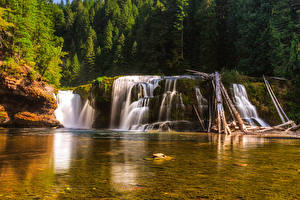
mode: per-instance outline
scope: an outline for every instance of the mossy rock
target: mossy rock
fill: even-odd
[[[73,91],[73,93],[80,95],[83,100],[87,100],[89,97],[92,86],[92,84],[85,84],[87,85],[83,85],[76,87]]]
[[[113,84],[116,79],[120,77],[121,76],[118,76],[114,77],[100,77],[93,81],[91,90],[91,94],[90,99],[94,102],[92,103],[95,108],[96,112],[96,117],[94,125],[95,128],[108,128],[110,121],[110,116],[112,101],[112,94]]]

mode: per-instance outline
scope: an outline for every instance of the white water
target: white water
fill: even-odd
[[[235,103],[242,118],[246,121],[251,125],[253,126],[258,124],[261,126],[266,127],[270,126],[260,118],[259,117],[256,110],[256,107],[249,101],[246,90],[244,86],[245,85],[237,84],[233,84],[233,90]]]
[[[69,90],[67,91],[58,91],[57,97],[56,97],[58,105],[58,107],[55,111],[55,115],[57,119],[58,120],[62,123],[65,128],[75,128],[88,129],[92,128],[92,125],[94,121],[94,110],[91,105],[90,106],[88,99],[84,104],[81,100],[81,98],[78,94],[74,94],[73,91]]]
[[[185,106],[183,103],[182,94],[177,92],[176,87],[177,80],[180,78],[192,78],[189,76],[179,76],[165,77],[163,78],[159,76],[124,76],[126,77],[121,77],[114,81],[112,96],[113,102],[112,100],[111,119],[110,128],[114,129],[131,130],[142,130],[140,131],[150,130],[154,127],[161,127],[166,126],[169,124],[173,124],[171,117],[172,110],[177,109],[184,110]],[[163,93],[159,108],[159,114],[157,117],[158,122],[149,125],[149,103],[153,96],[153,92],[161,80],[165,80],[164,93]]]
[[[163,97],[160,107],[159,114],[159,121],[162,122],[166,121],[170,121],[171,119],[172,106],[174,105],[178,106],[175,108],[179,109],[178,104],[183,111],[185,107],[185,106],[183,103],[182,97],[181,93],[178,94],[176,87],[177,81],[179,77],[166,77],[166,81],[165,86]]]
[[[198,104],[198,111],[200,115],[202,120],[204,119],[204,112],[207,111],[208,107],[208,103],[207,99],[204,98],[199,88],[197,86],[195,89],[195,93]]]
[[[144,124],[148,122],[149,110],[149,98],[153,97],[153,92],[161,78],[160,76],[124,76],[126,77],[121,77],[114,81],[112,95],[113,102],[112,103],[111,116],[111,120],[110,127],[114,129],[135,130],[140,130],[140,125]]]

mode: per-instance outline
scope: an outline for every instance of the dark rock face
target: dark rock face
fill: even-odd
[[[0,126],[9,127],[55,127],[60,126],[60,123],[55,119],[54,112],[57,106],[56,101],[53,95],[55,89],[49,85],[42,81],[31,80],[28,76],[30,71],[30,67],[25,66],[21,68],[21,73],[17,75],[12,75],[5,73],[0,73]]]

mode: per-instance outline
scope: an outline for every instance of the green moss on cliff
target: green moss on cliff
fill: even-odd
[[[87,85],[82,85],[75,88],[73,91],[75,94],[79,94],[80,95],[82,99],[87,100],[90,94],[91,88],[92,88],[92,84],[85,84]]]

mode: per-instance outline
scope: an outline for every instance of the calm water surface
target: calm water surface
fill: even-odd
[[[300,199],[300,140],[294,139],[269,139],[250,136],[242,136],[228,137],[211,134],[191,133],[149,133],[119,132],[95,130],[91,131],[59,129],[55,130],[47,129],[5,129],[0,131],[0,199],[101,199],[105,200],[124,199]],[[146,159],[159,152],[172,156],[172,160],[152,160]]]

